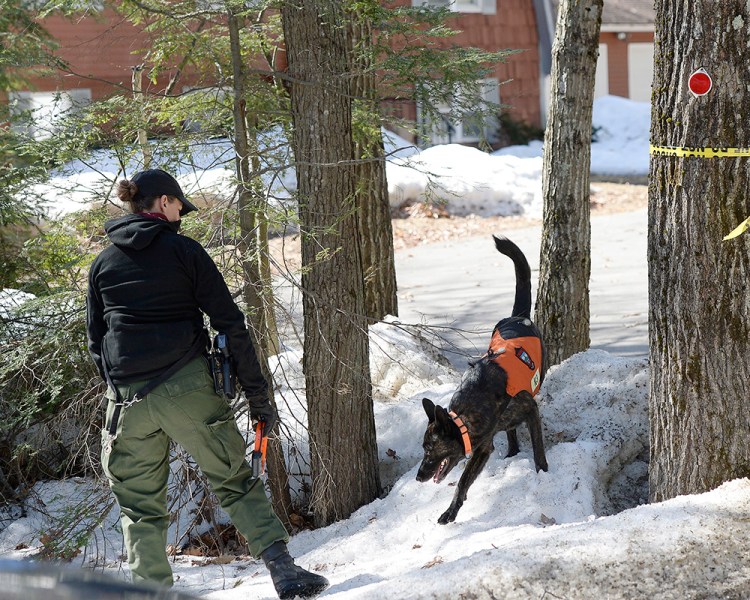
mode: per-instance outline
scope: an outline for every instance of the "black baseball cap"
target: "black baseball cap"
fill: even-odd
[[[135,197],[141,197],[145,199],[156,198],[165,195],[175,197],[181,201],[183,206],[179,214],[183,216],[198,209],[192,203],[188,201],[175,178],[165,171],[160,169],[150,169],[141,171],[132,176],[131,181],[138,187],[138,193]]]

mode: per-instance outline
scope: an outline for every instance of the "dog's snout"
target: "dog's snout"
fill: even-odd
[[[426,469],[424,463],[422,463],[419,468],[415,479],[419,482],[424,482],[428,480],[432,477],[432,472],[428,469]]]

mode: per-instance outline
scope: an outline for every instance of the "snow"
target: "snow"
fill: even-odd
[[[541,217],[542,143],[534,140],[527,146],[512,146],[489,154],[474,148],[455,144],[439,145],[421,151],[392,132],[383,131],[390,204],[395,207],[407,202],[429,201],[445,205],[451,214],[487,216],[523,215]],[[593,175],[644,177],[648,174],[648,150],[650,105],[612,96],[605,96],[594,100],[593,125],[597,130],[597,142],[592,144],[591,171]],[[48,216],[54,219],[108,200],[118,204],[112,190],[123,172],[132,173],[141,167],[136,157],[124,160],[105,151],[97,151],[85,161],[76,161],[52,177],[48,183],[35,186],[33,191],[44,198]],[[173,170],[185,193],[200,205],[221,198],[232,198],[234,189],[233,156],[228,140],[213,140],[210,144],[192,145],[193,164],[184,164]],[[269,170],[263,177],[272,204],[284,206],[296,186],[293,169],[287,168],[289,157],[277,151],[263,168]],[[273,132],[260,143],[264,148],[287,148],[280,133]],[[159,151],[168,152],[157,146],[153,165],[160,165]]]
[[[422,396],[446,406],[461,376],[423,335],[423,329],[390,317],[369,331],[380,474],[388,493],[338,523],[295,535],[288,546],[299,564],[328,576],[332,586],[321,597],[346,599],[427,598],[738,598],[750,596],[750,564],[746,559],[749,537],[750,479],[734,480],[708,492],[647,505],[648,417],[648,363],[645,356],[620,356],[607,351],[607,341],[550,369],[538,398],[550,471],[536,473],[527,432],[519,429],[521,453],[507,460],[505,434],[497,435],[495,452],[473,486],[455,522],[442,527],[436,521],[449,504],[462,468],[456,468],[440,485],[415,481],[426,417],[421,405]],[[425,171],[440,175],[451,208],[484,214],[514,214],[538,209],[537,185],[540,168],[539,143],[490,156],[461,146],[442,146],[419,152],[412,149],[390,159],[388,177],[393,189],[416,198],[430,187]],[[74,498],[85,498],[94,515],[105,515],[84,552],[72,562],[123,578],[127,576],[116,510],[105,512],[109,497],[86,479],[38,483],[24,511],[0,523],[0,558],[20,558],[37,553],[51,513],[66,514]],[[211,599],[276,598],[271,582],[261,562],[244,557],[224,560],[181,556],[173,563],[177,590]],[[597,168],[644,176],[648,163],[646,107],[620,99],[602,98],[595,104],[595,119],[605,124],[593,153]],[[290,344],[271,363],[278,389],[277,398],[285,429],[305,453],[305,430],[299,420],[306,405],[300,348]]]
[[[12,316],[13,312],[22,306],[27,301],[36,298],[33,294],[10,288],[7,288],[0,290],[0,318],[4,319],[8,319]]]
[[[405,202],[430,201],[446,204],[451,214],[462,215],[475,214],[485,216],[526,214],[540,216],[542,207],[541,184],[542,158],[520,158],[513,156],[493,156],[477,149],[456,144],[450,144],[431,147],[402,161],[392,161],[387,167],[390,204],[396,207]]]
[[[596,98],[593,105],[592,122],[594,133],[591,149],[591,171],[592,175],[643,178],[649,173],[649,157],[650,103],[632,101],[621,97],[608,95]],[[494,156],[542,157],[542,142],[532,142],[527,146],[515,146],[503,148],[493,153]]]

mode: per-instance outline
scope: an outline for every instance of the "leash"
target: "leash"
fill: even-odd
[[[467,427],[459,416],[453,411],[449,411],[448,415],[449,414],[455,423],[458,427],[461,433],[464,446],[464,452],[467,459],[471,458],[473,454],[472,447]]]
[[[252,477],[257,478],[265,472],[267,445],[268,438],[265,431],[266,426],[266,422],[265,418],[260,418],[256,426],[254,449],[251,456]]]
[[[104,349],[104,344],[102,343],[103,370],[107,384],[114,390],[116,398],[111,420],[104,443],[106,452],[111,452],[112,446],[117,436],[117,426],[123,410],[142,400],[152,391],[171,377],[195,357],[203,344],[202,336],[199,335],[185,355],[158,376],[150,381],[129,398],[123,399],[117,387],[112,381]]]

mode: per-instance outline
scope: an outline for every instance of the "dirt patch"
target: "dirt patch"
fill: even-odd
[[[395,251],[420,245],[441,242],[470,237],[488,235],[506,230],[539,225],[541,220],[523,216],[485,217],[475,215],[461,216],[451,215],[447,210],[422,204],[415,204],[396,208],[392,221]],[[647,205],[647,186],[638,184],[601,182],[592,182],[591,187],[591,215],[626,212],[642,208]],[[271,250],[275,261],[287,269],[299,267],[299,239],[297,235],[271,239]]]
[[[419,245],[439,242],[468,237],[489,235],[494,232],[539,225],[541,220],[523,216],[493,217],[483,217],[475,215],[461,216],[454,216],[443,210],[432,210],[427,207],[419,206],[403,208],[398,212],[407,218],[393,218],[394,248],[399,250]],[[591,215],[626,212],[647,206],[647,186],[641,185],[601,182],[591,183]]]

